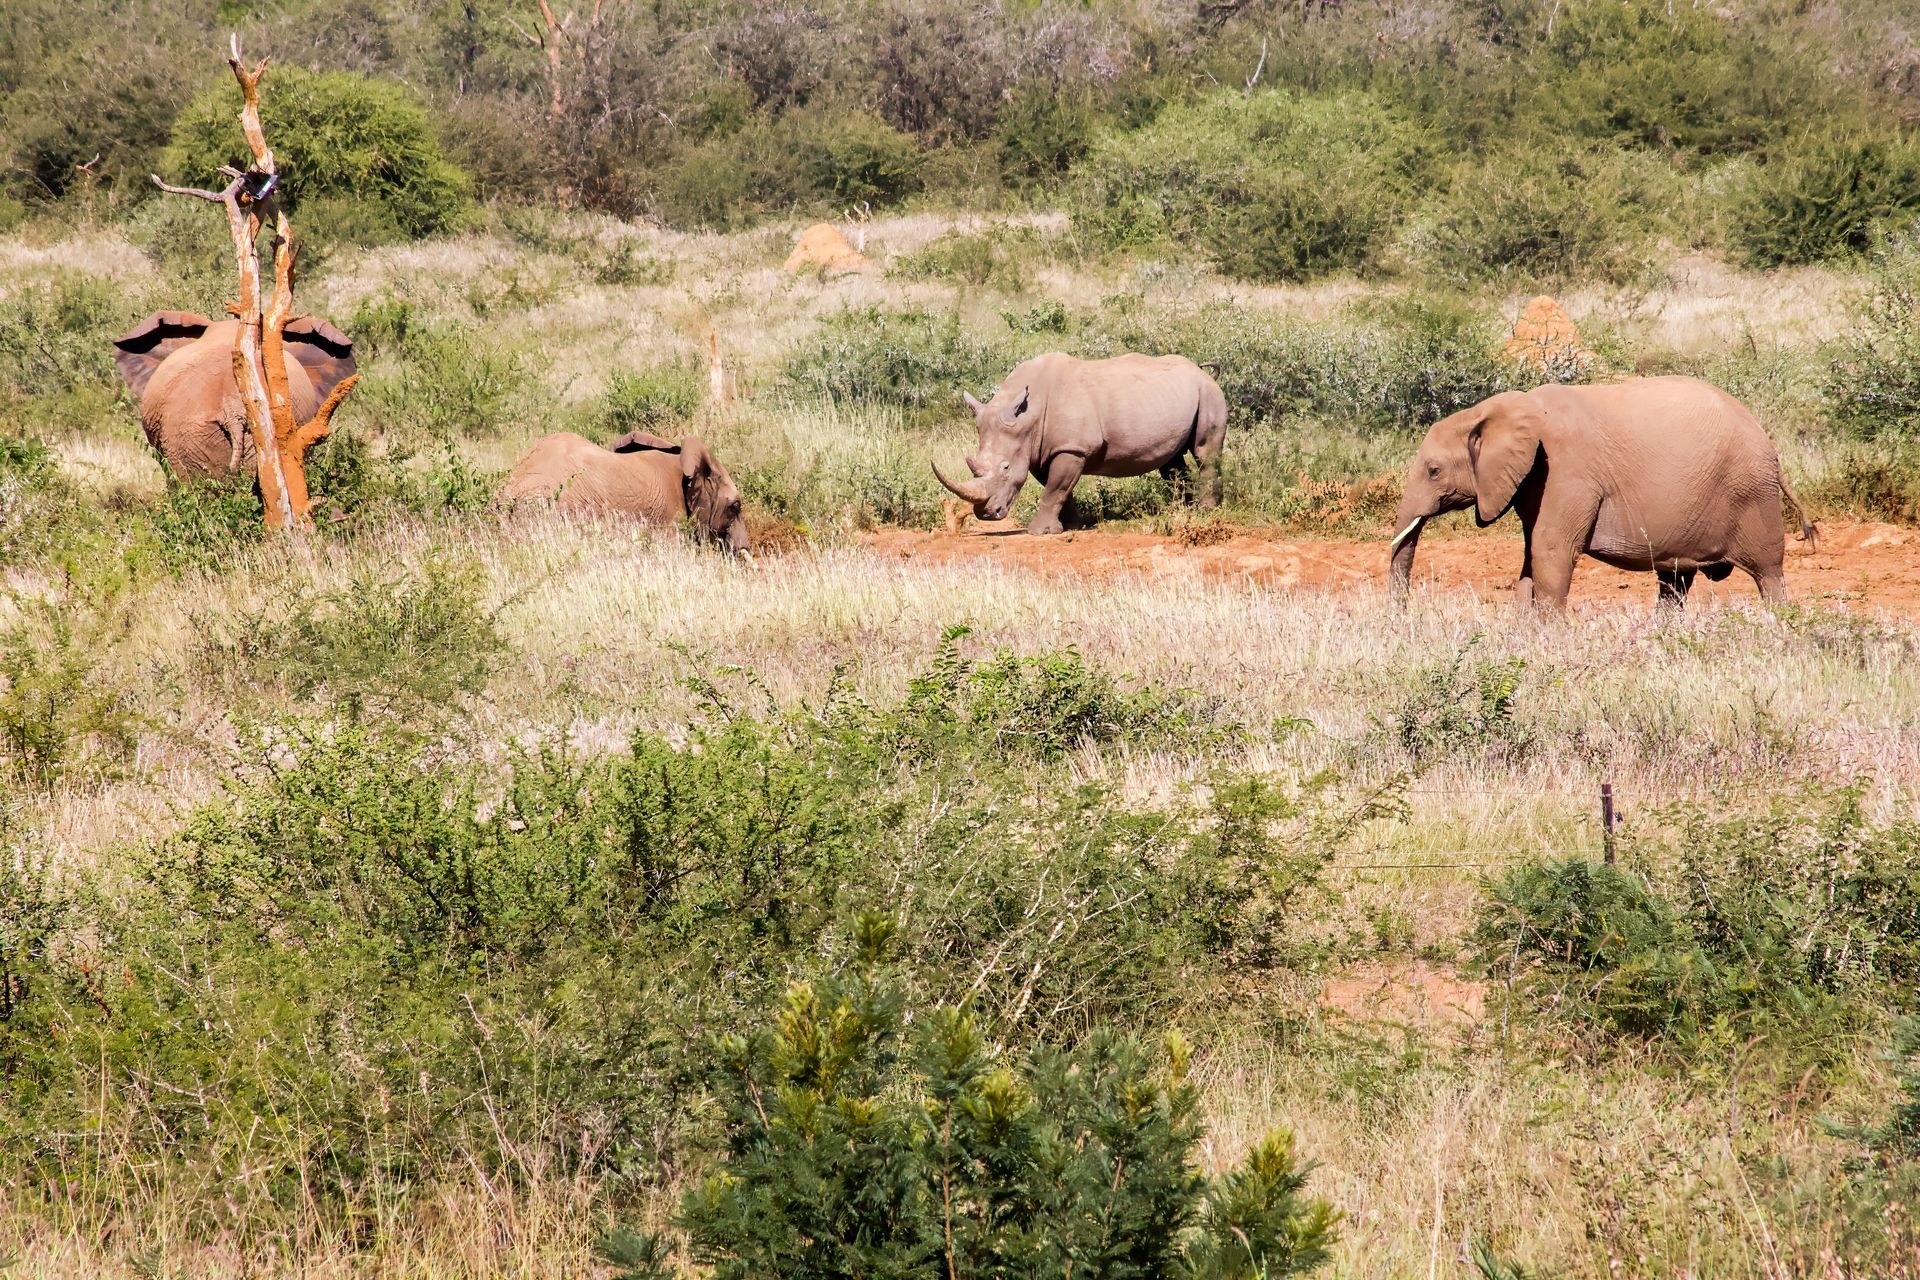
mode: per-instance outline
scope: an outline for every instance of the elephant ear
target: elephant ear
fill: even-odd
[[[703,441],[696,437],[685,437],[678,446],[681,455],[683,478],[690,483],[701,481],[711,474],[714,466],[712,456]]]
[[[1469,433],[1467,446],[1476,489],[1477,519],[1484,526],[1501,517],[1513,502],[1519,486],[1533,469],[1539,454],[1542,415],[1519,393],[1513,393],[1512,398],[1498,396],[1486,415]]]
[[[282,332],[286,353],[305,367],[319,399],[324,400],[338,383],[357,371],[351,340],[329,323],[316,317],[299,317],[287,322]]]
[[[681,448],[678,444],[647,432],[636,430],[625,434],[610,442],[607,447],[610,451],[618,453],[627,453],[651,450],[672,452]]]
[[[149,316],[136,327],[115,341],[115,359],[119,372],[136,399],[141,396],[154,373],[169,355],[199,339],[213,322],[200,314],[177,311],[160,311]]]

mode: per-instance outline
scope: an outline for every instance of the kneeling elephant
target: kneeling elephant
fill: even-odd
[[[740,492],[729,475],[700,439],[690,436],[676,443],[640,432],[628,433],[606,448],[572,432],[558,432],[538,440],[516,464],[498,498],[502,505],[541,503],[565,512],[626,515],[654,524],[672,524],[685,516],[701,535],[732,552],[746,551],[749,545]]]
[[[1566,602],[1575,561],[1584,554],[1623,569],[1655,572],[1661,602],[1682,605],[1697,572],[1719,581],[1737,568],[1751,575],[1765,601],[1785,600],[1783,496],[1799,510],[1802,538],[1816,535],[1786,482],[1773,444],[1752,413],[1734,397],[1707,383],[1689,377],[1656,377],[1592,386],[1547,385],[1530,392],[1503,392],[1432,426],[1409,468],[1392,548],[1390,580],[1396,590],[1406,590],[1423,523],[1442,513],[1473,507],[1483,527],[1513,509],[1526,539],[1517,597],[1557,608]]]
[[[1082,475],[1129,478],[1157,470],[1177,485],[1186,481],[1186,455],[1192,454],[1202,473],[1199,497],[1203,505],[1216,505],[1220,497],[1219,460],[1226,423],[1226,404],[1219,386],[1207,372],[1186,357],[1130,354],[1103,360],[1081,360],[1056,351],[1017,365],[987,403],[963,396],[975,416],[980,448],[965,460],[974,478],[960,484],[933,467],[940,484],[972,505],[979,519],[1004,519],[1029,474],[1038,477],[1046,489],[1028,531],[1034,534],[1057,534],[1072,517],[1072,490]]]

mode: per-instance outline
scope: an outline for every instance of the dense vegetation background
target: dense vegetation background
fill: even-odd
[[[1549,628],[1470,599],[1249,591],[1183,574],[1083,582],[882,559],[857,534],[940,519],[927,459],[959,456],[958,400],[1033,351],[1165,348],[1216,361],[1233,410],[1226,518],[1302,531],[1379,534],[1410,439],[1437,415],[1538,378],[1695,372],[1753,403],[1821,515],[1920,521],[1920,19],[1909,5],[1590,0],[585,4],[556,35],[536,4],[426,0],[87,6],[19,0],[0,6],[0,1105],[0,1256],[28,1274],[570,1275],[712,1266],[719,1275],[1059,1271],[1068,1256],[1103,1274],[1874,1275],[1920,1263],[1920,1008],[1920,644],[1867,598],[1660,618],[1604,609]],[[164,483],[112,366],[109,341],[154,308],[220,311],[232,274],[218,217],[151,192],[147,173],[200,185],[238,152],[227,30],[274,57],[263,108],[304,246],[300,300],[352,334],[365,378],[312,463],[323,526],[301,557],[263,539],[250,490]],[[762,557],[748,564],[620,527],[487,511],[499,472],[547,430],[704,434],[749,494]],[[777,270],[800,223],[872,210],[869,273],[831,279]],[[1500,353],[1519,302],[1540,289],[1563,298],[1593,358],[1538,370]],[[1147,480],[1085,486],[1090,513],[1201,543],[1232,535]],[[1609,866],[1591,819],[1599,780],[1616,783],[1630,819]],[[708,406],[701,352],[719,334],[740,396]]]
[[[930,3],[598,3],[549,32],[534,5],[488,0],[114,6],[105,14],[51,0],[19,0],[0,19],[0,149],[8,155],[6,218],[78,192],[121,214],[152,198],[145,175],[161,167],[191,178],[217,154],[224,89],[215,56],[229,27],[311,76],[286,73],[272,109],[301,199],[356,201],[311,229],[362,240],[432,231],[453,219],[463,198],[572,205],[689,226],[733,226],[799,209],[924,202],[983,211],[1068,199],[1094,241],[1114,247],[1176,241],[1253,280],[1416,264],[1444,273],[1634,271],[1651,237],[1719,247],[1762,266],[1856,253],[1920,202],[1919,58],[1911,8],[1890,0],[1845,5],[1753,2],[1729,6],[1469,0],[1396,3],[934,0]],[[436,137],[447,163],[423,156]]]

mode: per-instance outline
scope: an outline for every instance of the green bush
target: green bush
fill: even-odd
[[[13,617],[0,632],[0,779],[14,786],[46,791],[65,776],[106,773],[132,757],[138,720],[126,691],[111,679],[105,664],[120,620],[111,612],[87,608],[71,597],[44,598],[16,596],[11,601]]]
[[[1000,111],[993,134],[1002,174],[1020,183],[1039,184],[1058,180],[1091,149],[1099,129],[1102,115],[1091,91],[1085,88],[1074,89],[1039,80],[1020,87]]]
[[[882,204],[893,203],[919,189],[920,147],[911,136],[895,130],[876,117],[856,114],[822,119],[794,139],[804,159],[815,191],[835,201],[865,201]]]
[[[1906,524],[1920,524],[1920,441],[1909,437],[1888,435],[1872,441],[1847,443],[1829,454],[1826,468],[1812,482],[1801,485],[1796,491],[1818,510],[1844,512],[1860,518]]]
[[[0,1109],[6,1131],[48,1134],[44,1143],[0,1146],[0,1167],[94,1169],[87,1116],[115,1125],[180,1195],[220,1196],[241,1153],[258,1175],[243,1191],[254,1211],[338,1203],[368,1182],[422,1178],[455,1150],[492,1165],[537,1148],[568,1169],[682,1160],[701,1131],[687,1055],[713,1025],[736,1025],[759,999],[818,969],[837,921],[882,907],[897,924],[910,987],[930,1004],[968,1003],[982,1024],[1011,1037],[1079,1035],[1090,1023],[1165,1017],[1231,969],[1274,962],[1283,925],[1341,841],[1339,823],[1260,783],[1230,778],[1159,809],[1122,811],[1095,787],[1033,788],[1033,771],[1068,750],[1157,749],[1215,732],[1185,695],[1129,691],[1076,657],[962,659],[955,636],[900,702],[870,706],[840,689],[818,710],[750,716],[708,680],[694,682],[710,712],[689,732],[636,732],[626,752],[582,760],[557,736],[486,762],[448,719],[426,734],[353,709],[396,698],[458,700],[491,661],[483,615],[466,587],[435,587],[424,572],[389,588],[369,579],[306,603],[269,604],[202,658],[242,679],[255,669],[320,703],[311,717],[242,726],[223,796],[197,807],[180,830],[133,855],[128,890],[76,906],[55,941],[19,961],[26,997],[0,1025],[0,1062],[13,1064]],[[110,946],[113,983],[92,979]]]
[[[113,362],[112,340],[130,326],[130,307],[110,284],[94,276],[62,269],[44,283],[29,284],[11,292],[0,310],[0,399],[56,399],[77,389],[110,389],[119,383]]]
[[[261,86],[261,123],[277,162],[290,209],[304,201],[331,197],[368,206],[354,215],[417,237],[452,229],[465,215],[471,181],[442,155],[426,113],[400,85],[345,72],[316,72],[278,63],[268,73]],[[251,158],[237,121],[237,87],[223,82],[194,99],[177,117],[161,165],[174,181],[199,186],[212,183],[221,164],[243,165]]]
[[[737,130],[704,140],[682,155],[666,175],[659,194],[664,214],[676,225],[733,227],[770,213],[863,201],[885,206],[920,190],[922,157],[918,142],[868,113],[810,109],[773,119],[755,115]]]
[[[166,139],[167,125],[191,91],[196,69],[175,44],[187,32],[204,41],[204,31],[183,12],[136,5],[84,14],[57,0],[12,0],[0,22],[0,120],[0,187],[30,202],[75,198],[80,209],[97,200],[95,215],[104,215],[113,203],[137,201],[152,192],[147,178]],[[91,163],[91,177],[79,167]]]
[[[235,274],[233,252],[226,222],[219,209],[189,200],[170,198],[145,201],[124,223],[125,233],[166,280],[164,306],[211,316],[224,315],[224,302],[233,295]]]
[[[1832,344],[1824,391],[1838,423],[1862,437],[1911,442],[1920,437],[1920,252],[1908,251],[1895,256],[1882,265],[1863,294],[1849,330]]]
[[[593,430],[611,437],[635,430],[676,437],[702,405],[707,390],[700,372],[691,366],[662,366],[638,372],[615,372],[594,413]]]
[[[356,720],[368,714],[386,715],[403,724],[429,720],[481,691],[506,647],[496,628],[496,613],[485,605],[487,582],[477,566],[434,557],[417,566],[381,566],[361,571],[340,587],[318,592],[290,586],[252,609],[200,619],[200,659],[214,679],[234,682],[233,694],[275,685],[300,698],[318,697]]]
[[[1887,1057],[1893,1068],[1900,1093],[1883,1121],[1854,1131],[1851,1135],[1860,1139],[1883,1166],[1888,1168],[1901,1163],[1920,1164],[1920,1017],[1907,1016],[1895,1022]]]
[[[1767,1036],[1814,1058],[1831,1053],[1835,1031],[1859,1023],[1864,1001],[1911,988],[1920,971],[1920,828],[1907,821],[1876,828],[1865,819],[1857,790],[1783,798],[1768,814],[1728,819],[1682,814],[1678,835],[1646,876],[1574,860],[1527,863],[1490,882],[1474,936],[1484,963],[1516,981],[1524,999],[1635,1037],[1662,1037],[1684,1048]]]
[[[1533,743],[1532,732],[1514,717],[1515,703],[1527,662],[1519,658],[1469,661],[1479,639],[1474,637],[1451,658],[1428,667],[1418,675],[1415,685],[1399,699],[1384,727],[1417,770],[1462,747],[1476,747],[1508,762],[1524,759]]]
[[[398,358],[380,360],[358,387],[354,396],[356,412],[378,422],[384,435],[406,448],[500,433],[524,411],[529,390],[521,352],[498,344],[475,327],[449,323],[416,324],[410,309],[381,302],[379,310],[368,310],[377,347],[382,340],[393,344]]]
[[[872,306],[848,309],[828,317],[810,342],[788,357],[785,374],[789,386],[798,391],[824,395],[834,400],[896,405],[917,416],[958,412],[963,389],[983,397],[1019,359],[1008,344],[989,341],[967,332],[956,312],[941,316],[925,312],[904,312]]]
[[[1458,162],[1442,188],[1408,229],[1408,249],[1415,261],[1449,277],[1466,280],[1507,277],[1525,280],[1560,281],[1592,277],[1621,281],[1641,266],[1675,196],[1677,181],[1664,160],[1614,151],[1571,152],[1558,145],[1512,148]]]
[[[61,933],[70,909],[69,895],[63,891],[54,875],[49,852],[36,851],[15,833],[19,818],[9,805],[0,814],[0,882],[0,1026],[8,1022],[30,997],[29,983],[45,970],[49,943]],[[0,1082],[12,1079],[15,1065],[0,1045]]]
[[[251,478],[236,478],[208,479],[189,484],[170,485],[161,499],[144,512],[152,525],[162,562],[176,572],[194,569],[216,569],[228,563],[237,551],[264,539],[264,511]]]
[[[1422,164],[1422,145],[1415,129],[1371,96],[1355,93],[1308,98],[1272,90],[1249,97],[1225,92],[1190,106],[1170,108],[1143,130],[1104,138],[1077,168],[1071,203],[1075,226],[1095,245],[1115,249],[1200,245],[1227,274],[1255,280],[1296,280],[1333,270],[1358,268],[1371,262]]]
[[[1003,223],[991,223],[976,230],[949,230],[918,250],[891,260],[888,274],[909,279],[953,279],[974,285],[988,285],[1014,292],[1024,292],[1030,289],[1032,273],[1043,258],[1046,242],[1035,228]]]
[[[1763,267],[1819,262],[1864,253],[1882,236],[1920,217],[1920,141],[1898,136],[1866,136],[1831,132],[1801,135],[1770,151],[1730,210],[1731,235],[1736,247],[1751,265]]]
[[[1073,647],[1036,658],[1004,652],[983,663],[962,657],[958,645],[970,630],[956,626],[945,633],[930,669],[911,683],[897,723],[917,746],[929,750],[961,741],[1022,758],[1052,760],[1080,746],[1168,740],[1205,740],[1217,710],[1187,694],[1152,690],[1124,691],[1111,673],[1087,663]]]
[[[1717,153],[1752,150],[1774,136],[1785,121],[1833,110],[1840,96],[1802,52],[1771,47],[1746,24],[1722,12],[1698,6],[1575,0],[1556,13],[1542,61],[1525,80],[1514,119],[1544,131],[1567,132],[1654,149]]]
[[[994,1053],[972,1013],[960,1007],[909,1011],[904,992],[869,973],[790,988],[768,1028],[720,1037],[703,1076],[723,1111],[726,1154],[718,1169],[685,1197],[679,1219],[693,1257],[722,1280],[770,1275],[815,1278],[893,1275],[1129,1274],[1243,1280],[1310,1273],[1328,1260],[1338,1216],[1329,1204],[1304,1195],[1307,1174],[1284,1130],[1256,1145],[1243,1166],[1210,1183],[1192,1167],[1201,1133],[1198,1092],[1188,1077],[1191,1048],[1175,1033],[1158,1055],[1131,1038],[1098,1030],[1071,1051],[1039,1046],[1019,1055]],[[607,1252],[633,1276],[662,1277],[659,1248],[629,1234]],[[876,951],[891,922],[862,920],[859,943]]]
[[[1511,386],[1525,374],[1496,358],[1500,321],[1476,307],[1447,299],[1415,297],[1362,307],[1328,322],[1276,321],[1241,310],[1214,307],[1170,310],[1124,305],[1093,318],[1074,338],[1073,349],[1085,356],[1104,356],[1128,350],[1181,353],[1218,366],[1214,374],[1226,397],[1231,423],[1240,427],[1299,416],[1372,429],[1423,426]]]
[[[41,441],[28,437],[0,433],[0,568],[55,561],[94,531],[101,522],[101,513],[60,472],[49,449]]]

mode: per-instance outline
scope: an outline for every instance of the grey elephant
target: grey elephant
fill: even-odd
[[[985,404],[966,393],[963,398],[974,414],[980,447],[965,460],[974,478],[958,484],[934,465],[935,477],[951,492],[972,504],[978,518],[1003,519],[1030,473],[1042,482],[1045,492],[1028,529],[1032,534],[1056,534],[1073,519],[1072,492],[1081,476],[1134,477],[1156,470],[1178,485],[1187,481],[1186,458],[1190,453],[1201,470],[1198,499],[1203,506],[1217,505],[1220,495],[1219,459],[1226,427],[1226,401],[1217,383],[1202,367],[1183,357],[1130,354],[1102,360],[1082,360],[1056,351],[1017,365]]]
[[[732,552],[747,551],[750,542],[742,510],[742,496],[729,474],[699,438],[690,437],[674,442],[642,432],[632,432],[604,447],[572,432],[557,432],[538,440],[517,462],[496,500],[500,506],[540,504],[566,512],[622,514],[653,524],[670,524],[687,517],[700,535]]]
[[[1656,377],[1592,386],[1547,385],[1532,391],[1502,393],[1438,422],[1428,432],[1408,470],[1391,550],[1390,582],[1398,592],[1406,590],[1423,523],[1439,514],[1472,507],[1483,527],[1513,509],[1521,522],[1525,543],[1516,596],[1555,609],[1565,604],[1575,562],[1583,553],[1618,568],[1656,573],[1661,603],[1682,605],[1698,572],[1717,582],[1738,568],[1752,576],[1764,600],[1785,601],[1783,496],[1797,508],[1802,538],[1813,539],[1816,533],[1784,479],[1775,447],[1752,413],[1729,393],[1690,377]]]
[[[154,313],[114,343],[117,368],[139,404],[145,435],[174,478],[184,479],[252,472],[254,449],[233,367],[233,348],[239,329],[238,320],[213,321],[194,313],[165,311]],[[325,321],[310,316],[291,319],[283,329],[286,372],[296,420],[305,423],[334,387],[357,370],[351,340]]]

